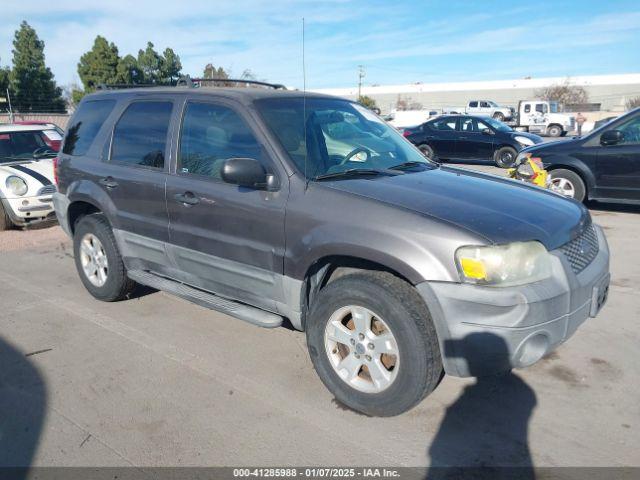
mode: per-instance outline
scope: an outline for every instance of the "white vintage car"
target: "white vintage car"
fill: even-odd
[[[16,226],[26,226],[44,222],[55,222],[55,215],[51,196],[56,191],[53,162],[57,154],[48,142],[44,131],[46,127],[35,125],[0,125],[0,231]]]

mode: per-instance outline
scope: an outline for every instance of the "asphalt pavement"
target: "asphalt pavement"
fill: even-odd
[[[640,314],[640,207],[592,206],[593,219],[605,229],[612,252],[612,281],[609,301],[597,319],[589,319],[565,345],[535,366],[504,376],[480,380],[445,377],[435,392],[410,412],[394,418],[369,418],[349,410],[336,402],[318,379],[307,354],[304,334],[284,328],[264,330],[160,292],[142,292],[138,297],[118,303],[100,303],[83,289],[75,270],[69,241],[58,227],[0,233],[0,465],[74,466],[351,465],[423,466],[432,463],[457,465],[576,466],[640,466],[640,363],[638,357]]]

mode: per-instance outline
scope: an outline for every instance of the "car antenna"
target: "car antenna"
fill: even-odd
[[[309,184],[309,180],[307,176],[308,150],[306,119],[306,75],[305,52],[305,20],[302,16],[302,62],[303,84],[303,125],[305,151],[304,164],[305,190],[305,194]]]

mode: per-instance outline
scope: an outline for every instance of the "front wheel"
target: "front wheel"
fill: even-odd
[[[559,137],[562,135],[563,131],[562,127],[559,125],[550,125],[547,130],[548,135],[552,137]]]
[[[13,227],[13,224],[10,218],[6,212],[3,205],[0,202],[0,231],[8,230],[9,229]]]
[[[307,327],[307,340],[310,356],[319,377],[339,402],[357,411],[374,416],[393,416],[404,412],[416,405],[436,387],[442,375],[442,364],[437,337],[428,309],[414,288],[393,275],[383,272],[364,272],[340,277],[321,290],[312,306]]]
[[[495,151],[494,156],[494,161],[496,165],[501,168],[509,168],[513,167],[517,156],[517,152],[514,148],[507,146],[502,147]]]
[[[495,114],[494,112],[493,118],[501,122],[503,122],[505,118],[504,114],[500,112],[496,112]]]
[[[114,235],[108,222],[103,214],[92,214],[81,218],[75,229],[73,240],[74,244],[74,256],[76,267],[82,282],[91,295],[100,300],[110,302],[124,299],[134,290],[136,283],[127,277],[126,270],[117,246]]]
[[[576,200],[580,202],[584,201],[586,194],[586,188],[583,180],[578,174],[570,170],[564,169],[558,169],[550,172],[550,189],[555,192]]]
[[[418,146],[418,147],[424,156],[430,160],[434,160],[435,156],[434,149],[433,151],[432,147],[426,144],[422,144]]]

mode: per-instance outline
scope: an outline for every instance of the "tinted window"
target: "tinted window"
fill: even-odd
[[[469,107],[470,107],[474,108],[478,106],[478,102],[476,101],[474,101],[469,103]]]
[[[490,107],[489,103],[485,102],[481,102],[481,107],[486,108]]]
[[[434,121],[430,123],[431,128],[442,131],[455,131],[457,119],[455,118],[443,118]]]
[[[622,144],[640,144],[640,116],[635,116],[637,117],[631,119],[620,126],[617,129],[623,132],[624,138]]]
[[[262,161],[263,157],[261,147],[249,127],[235,111],[223,106],[201,103],[188,103],[184,115],[180,143],[178,173],[201,175],[217,179],[222,179],[220,174],[224,161],[230,158],[252,158]]]
[[[172,108],[172,103],[168,102],[141,101],[135,102],[128,106],[116,125],[113,136],[111,152],[111,162],[157,168],[163,168],[167,134]]]
[[[531,105],[530,104],[526,104],[524,109],[525,113],[530,113],[531,109]]]
[[[102,125],[115,106],[115,100],[107,99],[109,100],[98,100],[88,101],[81,104],[78,111],[74,116],[72,122],[68,127],[63,149],[63,153],[71,155],[83,155],[87,152],[99,130]]]
[[[32,159],[36,155],[44,155],[48,153],[53,153],[43,140],[39,132],[30,132],[18,132],[4,133],[0,134],[0,163],[8,162],[26,158]]]
[[[490,128],[486,124],[479,120],[474,118],[466,118],[461,120],[461,131],[468,133],[479,133],[484,130]]]

